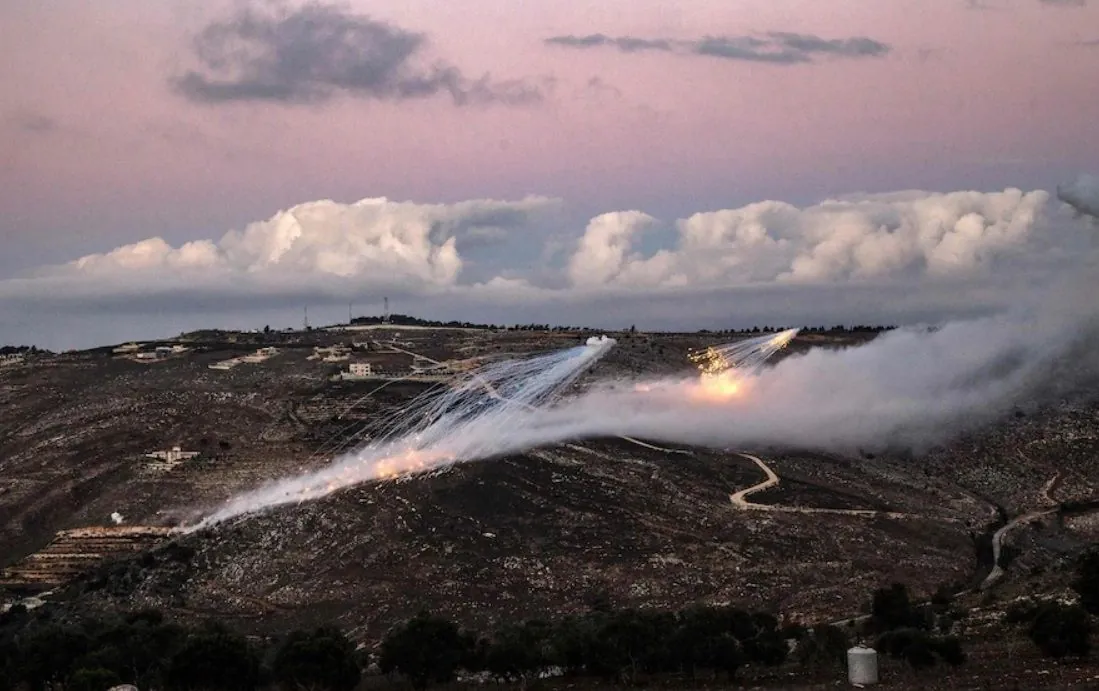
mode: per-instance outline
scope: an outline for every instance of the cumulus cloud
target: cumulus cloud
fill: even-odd
[[[865,37],[826,39],[815,35],[786,32],[770,32],[762,35],[736,36],[709,36],[692,40],[680,40],[664,38],[643,38],[628,36],[613,37],[603,34],[553,36],[543,41],[548,45],[572,48],[613,48],[626,53],[651,52],[665,52],[746,61],[786,65],[815,62],[819,57],[847,58],[882,57],[891,51],[890,45]]]
[[[838,197],[803,207],[771,200],[664,221],[640,210],[612,211],[572,225],[567,246],[547,267],[507,253],[549,238],[562,243],[569,216],[560,201],[536,196],[514,201],[475,200],[452,204],[424,204],[368,198],[348,205],[327,200],[301,204],[219,237],[173,245],[156,237],[0,282],[0,332],[36,314],[180,315],[175,322],[193,327],[215,314],[252,314],[310,304],[310,314],[326,305],[361,304],[387,294],[409,312],[437,318],[472,319],[496,323],[576,323],[664,328],[724,328],[756,325],[925,322],[947,317],[993,314],[1069,268],[1095,264],[1094,231],[1074,218],[1046,192],[1009,189],[997,192],[905,192]],[[1089,177],[1059,190],[1060,197],[1082,209],[1096,188]],[[478,264],[487,252],[495,259]]]
[[[1081,215],[1087,215],[1099,221],[1099,177],[1091,175],[1081,175],[1073,183],[1057,186],[1057,197],[1072,207]]]
[[[354,14],[330,5],[313,3],[291,10],[281,8],[269,13],[245,6],[229,19],[208,24],[193,40],[193,51],[199,67],[171,78],[172,87],[191,101],[210,104],[249,101],[292,103],[319,103],[339,94],[383,100],[405,100],[448,94],[455,104],[490,103],[524,104],[541,100],[541,89],[522,80],[494,81],[488,75],[471,80],[457,68],[440,61],[424,66],[416,60],[423,54],[427,41],[425,36],[364,15]]]
[[[593,224],[584,234],[572,263],[574,285],[588,287],[598,283],[635,287],[745,285],[763,282],[816,283],[887,278],[966,277],[988,272],[998,259],[1026,253],[1041,239],[1049,193],[1009,189],[999,193],[959,192],[944,194],[913,192],[829,200],[802,209],[779,201],[761,202],[734,209],[697,213],[676,223],[678,238],[675,248],[660,250],[646,257],[630,253],[630,242],[640,227],[631,223]]]
[[[476,200],[447,205],[427,205],[373,198],[346,205],[328,200],[301,204],[239,230],[228,231],[220,240],[197,240],[174,247],[160,238],[152,238],[39,271],[38,281],[91,282],[106,290],[133,291],[134,281],[152,280],[157,287],[177,290],[191,281],[209,281],[219,290],[301,289],[326,283],[355,282],[362,286],[406,286],[412,288],[444,288],[456,284],[464,264],[458,248],[465,243],[483,244],[520,228],[558,203],[548,198],[532,197],[513,202]]]

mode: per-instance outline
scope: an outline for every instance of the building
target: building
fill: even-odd
[[[0,355],[0,367],[9,366],[14,366],[23,363],[25,359],[24,353],[12,353]]]
[[[119,354],[124,354],[136,352],[141,348],[141,344],[134,342],[124,344],[114,348],[112,353]]]
[[[145,454],[145,458],[153,459],[146,464],[146,471],[155,473],[160,472],[166,472],[171,470],[183,462],[199,455],[200,452],[194,451],[184,451],[178,446],[174,446],[170,450],[162,451],[156,451]]]
[[[373,370],[371,363],[351,363],[349,366],[349,375],[356,377],[368,377],[372,376]]]
[[[247,363],[260,363],[278,354],[278,349],[273,347],[266,347],[258,349],[255,353],[249,355],[243,356],[240,360]]]
[[[193,451],[183,451],[180,446],[173,446],[170,450],[162,451],[156,451],[145,454],[145,457],[162,460],[169,463],[176,463],[198,456],[201,452]]]

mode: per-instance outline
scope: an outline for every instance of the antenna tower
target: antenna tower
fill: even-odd
[[[383,324],[390,324],[390,315],[389,308],[388,297],[384,297],[384,307]]]

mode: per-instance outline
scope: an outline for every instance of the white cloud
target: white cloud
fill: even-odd
[[[580,241],[580,246],[571,259],[568,268],[569,277],[575,285],[584,286],[598,285],[621,278],[622,266],[637,262],[636,257],[628,257],[627,253],[634,236],[654,226],[657,219],[639,211],[605,213],[592,219]]]
[[[398,300],[404,311],[425,316],[513,323],[637,324],[641,328],[706,328],[752,325],[906,322],[989,313],[1015,301],[1068,266],[1077,266],[1095,257],[1093,232],[1043,192],[1010,189],[999,192],[907,192],[844,196],[804,207],[767,200],[738,208],[701,212],[667,223],[639,210],[610,212],[593,217],[583,228],[567,224],[558,201],[535,196],[515,201],[478,200],[434,205],[369,198],[352,204],[321,201],[302,204],[214,239],[197,240],[175,247],[157,237],[37,271],[28,278],[0,280],[0,329],[26,329],[39,304],[50,307],[40,314],[190,315],[188,323],[210,313],[238,313],[329,305],[368,304],[382,294]],[[563,254],[528,252],[525,260],[510,254],[520,242],[538,248],[546,237],[567,244]],[[1061,198],[1087,188],[1061,188]]]
[[[988,272],[999,258],[1014,256],[1043,241],[1049,195],[1042,191],[1025,193],[1015,188],[996,193],[960,192],[945,194],[909,192],[829,200],[803,209],[778,201],[764,201],[739,208],[694,214],[677,222],[678,240],[674,249],[660,250],[645,258],[629,251],[635,228],[629,223],[594,222],[588,228],[569,266],[583,268],[582,276],[572,271],[573,285],[590,289],[595,283],[653,287],[750,285],[770,282],[815,283],[924,276],[935,277],[966,277]]]
[[[72,277],[104,277],[127,273],[171,273],[206,272],[226,277],[287,276],[339,279],[365,278],[375,283],[409,282],[438,287],[455,285],[464,266],[457,246],[463,239],[481,243],[492,241],[532,220],[537,213],[555,206],[555,201],[540,197],[531,197],[515,202],[477,200],[448,205],[424,205],[377,198],[344,205],[330,200],[303,203],[239,230],[228,231],[219,241],[201,240],[174,248],[160,238],[152,238],[101,254],[86,256],[51,271],[54,275]]]

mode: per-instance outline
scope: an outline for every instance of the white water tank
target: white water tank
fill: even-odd
[[[878,683],[878,663],[876,650],[859,645],[848,650],[847,655],[849,678],[850,683],[854,685],[869,685]]]

